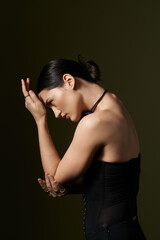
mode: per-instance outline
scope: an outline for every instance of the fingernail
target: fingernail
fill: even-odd
[[[32,94],[32,92],[33,91],[29,90],[29,93]]]

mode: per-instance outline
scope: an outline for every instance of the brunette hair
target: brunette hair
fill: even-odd
[[[78,58],[78,62],[72,60],[66,59],[56,59],[52,60],[45,65],[41,72],[37,82],[37,89],[36,87],[37,94],[44,89],[50,89],[62,86],[64,82],[62,78],[65,73],[68,73],[75,77],[79,77],[84,79],[85,80],[90,82],[97,83],[97,81],[102,81],[100,78],[100,71],[98,66],[95,62],[90,60],[90,61],[85,62],[82,58],[83,58],[79,53]]]

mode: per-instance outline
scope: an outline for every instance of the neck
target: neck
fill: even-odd
[[[84,107],[84,111],[90,111],[91,109],[97,101],[102,95],[104,93],[105,89],[100,86],[96,84],[93,84],[91,88],[89,85],[89,88],[85,88],[83,91],[83,95]],[[101,104],[103,97],[100,102],[97,105],[94,111],[94,112],[102,110],[101,109]]]

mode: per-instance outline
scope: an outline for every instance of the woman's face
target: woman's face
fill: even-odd
[[[73,121],[77,121],[80,119],[82,112],[82,106],[81,95],[71,86],[73,85],[68,85],[68,82],[61,87],[57,87],[50,90],[45,89],[41,91],[38,95],[40,99],[41,100],[42,100],[44,104],[54,112],[56,118],[63,117],[67,116],[66,117],[66,119],[69,119]]]

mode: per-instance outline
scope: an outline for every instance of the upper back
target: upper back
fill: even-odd
[[[139,141],[136,129],[131,116],[122,102],[116,95],[109,92],[107,98],[104,97],[103,105],[109,100],[110,104],[107,108],[101,111],[95,112],[94,114],[90,114],[90,119],[95,117],[99,119],[101,126],[102,131],[96,134],[101,134],[101,138],[103,139],[103,146],[99,155],[98,160],[109,162],[122,162],[127,161],[138,156],[140,149]]]

